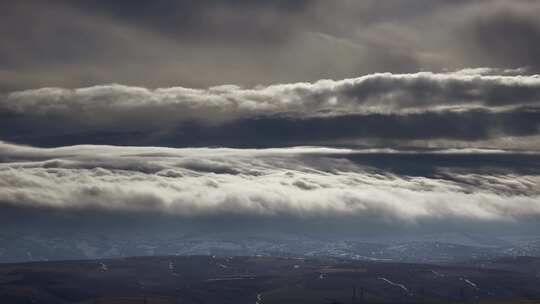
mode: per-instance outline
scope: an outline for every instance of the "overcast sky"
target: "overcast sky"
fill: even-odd
[[[54,86],[73,88],[113,83],[154,88],[176,86],[203,88],[225,84],[248,86],[348,78],[378,72],[407,73],[421,71],[436,72],[474,67],[513,68],[527,67],[532,74],[540,70],[540,20],[540,2],[532,0],[497,1],[493,0],[408,0],[340,0],[336,1],[316,0],[197,0],[113,1],[101,0],[79,1],[8,1],[0,3],[0,90],[7,91]]]
[[[309,0],[287,1],[254,0],[56,1],[13,1],[0,1],[0,205],[2,209],[45,210],[46,217],[55,212],[134,212],[144,217],[159,213],[181,218],[219,218],[226,224],[240,219],[285,221],[293,232],[307,222],[330,221],[341,227],[400,229],[411,226],[423,231],[453,229],[522,228],[533,234],[539,223],[540,199],[540,1],[451,0]]]

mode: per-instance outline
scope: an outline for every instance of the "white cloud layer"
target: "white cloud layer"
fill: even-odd
[[[438,168],[435,176],[414,176],[402,175],[356,164],[344,157],[352,153],[369,154],[377,152],[392,156],[393,150],[375,150],[356,151],[341,149],[303,147],[276,149],[179,149],[144,147],[80,146],[49,149],[34,148],[0,143],[0,201],[9,205],[66,209],[100,209],[126,211],[156,211],[185,216],[226,215],[255,216],[288,216],[300,218],[343,216],[392,223],[411,224],[423,220],[461,220],[477,222],[516,222],[521,219],[540,217],[540,176],[535,174],[503,173],[487,174],[473,170],[467,171],[450,168]],[[460,153],[480,153],[484,151],[463,151]],[[440,155],[457,151],[438,151]]]
[[[61,146],[81,144],[112,144],[116,145],[189,147],[194,146],[262,147],[314,145],[351,144],[364,141],[371,146],[410,146],[413,140],[425,141],[419,146],[433,146],[432,142],[450,141],[449,147],[458,145],[474,147],[508,148],[499,138],[513,138],[511,145],[539,150],[538,142],[528,139],[540,135],[540,75],[523,75],[525,69],[470,68],[453,72],[440,73],[424,72],[409,74],[382,73],[341,80],[321,80],[311,83],[293,83],[254,87],[249,89],[233,85],[226,85],[204,89],[174,87],[153,89],[112,84],[77,89],[47,88],[14,92],[0,96],[0,139],[12,142],[37,146]]]
[[[223,121],[267,115],[285,115],[302,118],[325,115],[388,113],[404,113],[447,110],[485,109],[492,111],[502,111],[521,106],[534,106],[540,102],[540,76],[507,75],[505,71],[500,71],[500,75],[492,75],[495,69],[468,69],[450,73],[439,73],[423,72],[411,74],[399,74],[383,73],[336,81],[332,80],[322,80],[312,83],[295,83],[264,86],[247,89],[232,85],[227,85],[202,89],[178,87],[151,89],[118,85],[105,85],[78,89],[46,88],[11,93],[0,99],[0,112],[15,116],[42,117],[52,117],[83,126],[114,126],[118,127],[176,123],[187,120],[215,123]]]

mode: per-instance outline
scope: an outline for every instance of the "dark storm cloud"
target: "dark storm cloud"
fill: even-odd
[[[0,88],[4,91],[45,86],[53,84],[72,87],[99,84],[105,82],[116,82],[155,86],[176,84],[180,82],[194,85],[216,84],[250,78],[268,56],[267,48],[285,43],[296,31],[294,14],[303,6],[301,1],[287,2],[283,1],[153,1],[149,2],[117,1],[27,1],[23,2],[6,2],[1,4],[0,37],[3,42],[0,48]]]
[[[409,73],[424,70],[437,71],[479,66],[492,66],[500,68],[528,67],[533,72],[538,72],[538,37],[540,5],[534,1],[442,1],[414,0],[405,2],[393,0],[373,1],[261,1],[220,0],[208,1],[160,1],[4,1],[0,7],[0,88],[3,92],[49,86],[56,86],[73,88],[113,82],[146,87],[163,87],[179,85],[201,87],[230,83],[251,86],[259,84],[286,83],[331,78],[339,79],[377,72]]]
[[[286,118],[264,118],[240,120],[215,127],[207,127],[199,125],[188,125],[180,127],[173,133],[158,139],[166,145],[177,146],[204,145],[210,143],[214,145],[230,146],[263,147],[322,143],[331,143],[335,140],[344,139],[370,139],[382,145],[385,141],[400,140],[404,142],[417,139],[429,140],[441,138],[453,140],[475,141],[500,136],[525,136],[538,135],[540,126],[540,112],[536,110],[529,110],[525,109],[502,113],[492,113],[482,110],[473,110],[459,113],[449,112],[426,113],[401,115],[392,114],[350,115],[331,117],[323,117],[302,119]]]
[[[165,132],[150,130],[128,132],[110,131],[104,130],[96,132],[61,134],[45,134],[33,131],[26,134],[19,132],[15,135],[5,134],[5,139],[22,143],[44,146],[59,146],[69,144],[83,144],[87,143],[133,145],[158,145],[174,147],[203,146],[252,147],[275,147],[325,143],[334,145],[342,139],[344,144],[360,138],[376,146],[393,146],[406,145],[412,140],[427,140],[442,139],[471,142],[503,136],[514,136],[517,142],[521,136],[524,142],[530,140],[526,136],[538,135],[540,114],[537,110],[524,109],[503,113],[492,113],[485,111],[469,111],[462,113],[444,112],[400,115],[394,114],[349,115],[333,117],[322,117],[299,119],[283,117],[262,117],[251,119],[241,119],[215,126],[198,123],[185,123]],[[485,146],[498,147],[496,143]],[[533,142],[529,147],[536,147]]]
[[[176,87],[156,89],[111,85],[76,89],[48,88],[15,92],[0,97],[1,138],[15,142],[47,146],[88,143],[134,145],[196,146],[229,146],[262,147],[327,143],[343,140],[371,140],[381,144],[394,140],[405,142],[412,140],[455,140],[472,142],[502,137],[539,136],[540,77],[536,76],[512,75],[521,70],[469,69],[450,73],[376,74],[336,81],[324,80],[313,83],[296,83],[261,86],[248,89],[232,85],[198,89]],[[538,149],[537,144],[533,143],[529,146]]]
[[[540,10],[540,5],[536,1],[531,1],[523,3],[518,1],[514,6],[510,5],[506,6],[496,6],[474,20],[463,29],[461,33],[468,41],[472,42],[471,46],[474,53],[475,58],[479,58],[481,62],[493,66],[528,66],[532,68],[536,71],[540,71],[540,60],[537,55],[540,51],[540,23],[537,17]],[[483,60],[480,57],[485,56]]]
[[[147,28],[164,33],[175,39],[202,40],[211,40],[215,41],[228,40],[236,43],[248,40],[253,42],[260,41],[267,43],[278,42],[291,34],[286,29],[294,29],[294,16],[314,2],[310,0],[289,1],[283,0],[274,1],[266,0],[201,0],[197,1],[189,0],[174,1],[170,0],[144,1],[131,1],[127,0],[115,1],[91,0],[93,1],[64,1],[68,5],[87,10],[99,12],[116,19],[125,21],[133,26]]]

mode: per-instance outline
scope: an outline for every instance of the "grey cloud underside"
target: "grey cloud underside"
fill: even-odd
[[[75,125],[65,129],[69,124],[51,126],[51,120],[43,121],[20,119],[16,125],[12,119],[4,119],[2,125],[6,126],[0,133],[3,139],[13,142],[46,147],[79,144],[104,144],[183,147],[225,146],[230,147],[279,147],[312,144],[349,145],[410,147],[444,147],[461,146],[521,149],[538,149],[538,123],[540,114],[537,110],[526,110],[495,114],[484,111],[470,111],[466,113],[431,113],[400,115],[348,115],[336,117],[297,119],[282,117],[264,117],[253,119],[241,119],[217,125],[208,125],[197,122],[186,122],[171,128],[135,129],[122,130],[123,126],[85,130]],[[510,142],[500,142],[500,135],[509,138]]]
[[[437,71],[475,66],[490,66],[502,68],[528,67],[535,73],[540,71],[539,53],[540,23],[537,17],[540,12],[538,1],[520,0],[511,1],[483,0],[466,1],[426,0],[399,1],[395,0],[341,1],[312,0],[292,1],[240,1],[236,0],[184,1],[159,0],[150,2],[112,1],[4,1],[0,6],[0,93],[46,86],[56,86],[73,88],[113,82],[146,87],[166,87],[180,84],[197,87],[205,87],[225,83],[235,83],[248,86],[283,82],[312,81],[327,77],[339,79],[383,71],[403,73],[425,70]]]
[[[535,153],[516,154],[502,151],[468,150],[415,151],[403,152],[392,150],[356,150],[308,147],[273,149],[181,149],[144,147],[76,146],[51,149],[33,148],[2,143],[0,147],[0,201],[3,209],[51,210],[48,212],[86,212],[90,214],[108,212],[147,214],[154,213],[180,217],[188,220],[215,218],[225,221],[237,218],[251,221],[272,219],[297,224],[307,220],[333,220],[341,218],[349,225],[360,227],[375,225],[391,227],[415,227],[457,225],[489,226],[495,223],[519,227],[536,223],[540,215],[540,156]],[[415,165],[421,157],[423,165]]]

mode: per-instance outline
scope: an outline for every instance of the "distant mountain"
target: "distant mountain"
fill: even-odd
[[[156,237],[140,236],[127,237],[110,235],[102,236],[77,234],[69,238],[58,238],[35,235],[8,236],[0,234],[0,262],[14,262],[55,260],[113,258],[135,256],[175,255],[264,256],[336,257],[359,260],[434,263],[451,263],[519,256],[540,256],[540,238],[512,239],[491,239],[485,238],[475,241],[478,236],[464,235],[446,235],[388,239],[360,239],[336,240],[294,235],[269,235],[265,237],[247,236],[243,237],[221,234],[205,234],[185,235],[177,237],[155,236]]]

